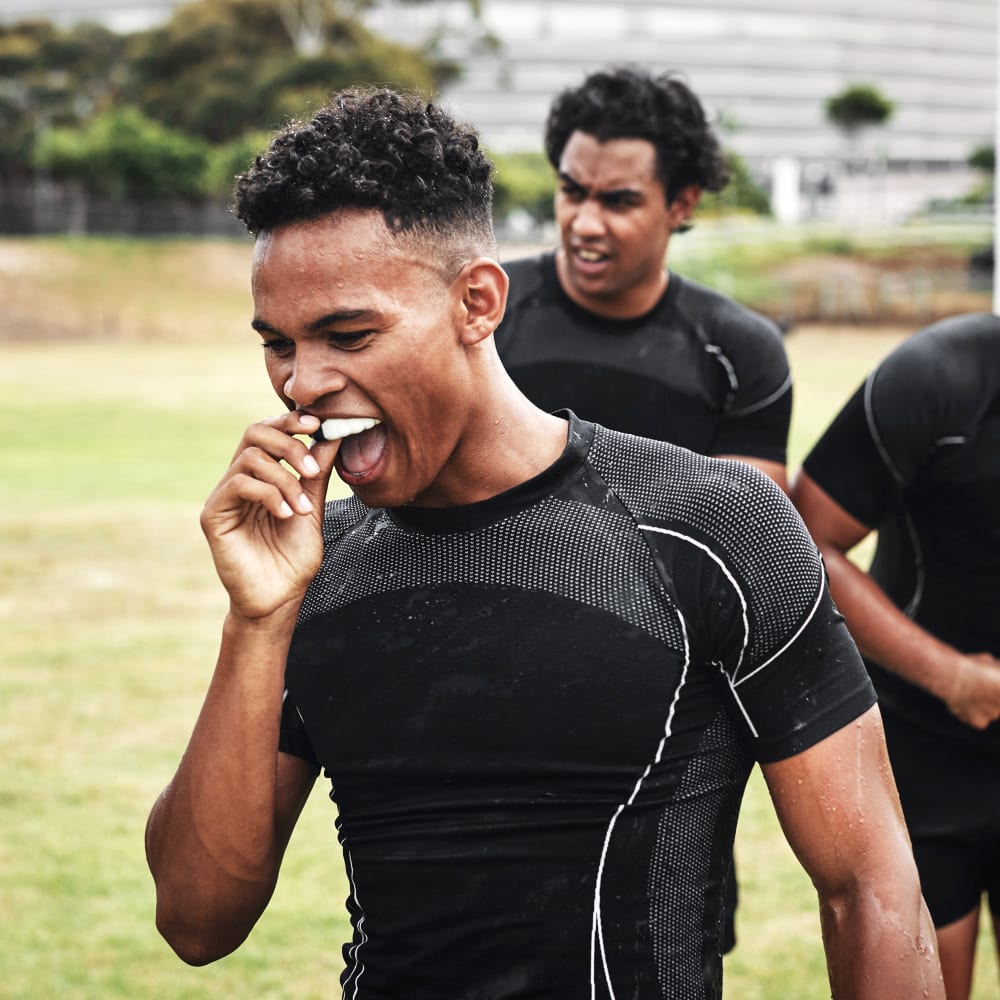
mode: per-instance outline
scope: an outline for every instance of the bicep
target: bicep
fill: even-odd
[[[912,854],[886,749],[880,713],[875,705],[855,720],[808,749],[784,760],[761,765],[785,837],[822,896],[832,896],[862,882],[891,884],[892,880],[912,869]]]
[[[872,529],[854,517],[817,484],[805,470],[800,470],[791,488],[791,498],[818,547],[825,552],[832,549],[845,554],[867,536]]]

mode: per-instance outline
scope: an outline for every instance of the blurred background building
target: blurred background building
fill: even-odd
[[[677,2],[650,0],[483,0],[479,25],[465,0],[444,0],[423,4],[386,0],[368,16],[378,31],[395,38],[436,38],[440,51],[463,65],[463,74],[443,95],[464,116],[478,125],[491,149],[540,149],[543,121],[554,91],[578,81],[585,72],[613,63],[637,63],[659,70],[678,69],[714,114],[728,146],[736,150],[770,191],[776,214],[788,220],[833,213],[841,221],[895,222],[929,199],[957,197],[975,181],[966,161],[977,146],[992,143],[996,114],[998,3],[994,0],[718,0]],[[895,107],[887,123],[846,136],[825,118],[825,101],[856,82],[875,86]]]
[[[997,96],[998,0],[697,0],[479,0],[377,0],[362,14],[370,29],[393,40],[427,47],[461,69],[444,87],[441,99],[480,129],[487,145],[496,152],[539,151],[546,112],[555,91],[579,81],[588,70],[626,62],[681,73],[710,109],[727,146],[742,156],[756,181],[769,193],[776,218],[786,222],[822,218],[842,223],[894,224],[936,199],[960,198],[978,179],[968,160],[975,149],[994,143]],[[96,19],[119,31],[131,31],[167,19],[176,5],[169,0],[0,0],[0,22],[39,16],[62,22]],[[885,123],[846,132],[827,119],[825,103],[845,88],[860,83],[876,89],[893,107]]]

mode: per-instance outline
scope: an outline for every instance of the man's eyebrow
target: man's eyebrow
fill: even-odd
[[[356,309],[354,310],[338,310],[323,315],[307,324],[307,328],[310,332],[314,332],[343,323],[347,323],[373,319],[376,315],[374,311],[369,309]],[[280,330],[264,319],[254,317],[251,321],[251,327],[258,332],[281,335]]]
[[[558,176],[561,182],[600,199],[610,198],[614,199],[638,195],[640,194],[639,188],[629,185],[603,190],[590,188],[576,180],[572,175],[564,171],[559,171]]]
[[[361,320],[371,320],[376,316],[375,311],[368,309],[355,309],[353,310],[337,310],[326,314],[307,324],[307,329],[314,332],[343,323],[352,323]]]
[[[250,325],[257,332],[262,333],[279,334],[279,331],[269,323],[261,319],[254,317],[251,321]]]
[[[586,189],[579,181],[566,171],[560,170],[558,172],[558,177],[561,182],[572,185],[582,190]]]

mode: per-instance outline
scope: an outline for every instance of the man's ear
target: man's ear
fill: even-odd
[[[675,230],[688,224],[696,209],[700,200],[702,193],[701,187],[696,185],[689,185],[680,191],[668,207],[669,220],[671,231]]]
[[[463,318],[461,336],[464,343],[470,345],[480,342],[492,334],[503,317],[506,305],[509,280],[506,273],[496,261],[486,257],[480,257],[466,264],[461,274]]]

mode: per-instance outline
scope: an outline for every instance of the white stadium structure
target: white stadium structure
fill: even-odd
[[[781,209],[791,220],[817,208],[816,190],[835,179],[841,196],[829,202],[842,220],[872,208],[871,197],[851,197],[852,190],[875,185],[886,194],[877,201],[882,222],[901,218],[931,197],[952,197],[967,191],[977,180],[965,164],[975,147],[992,142],[996,126],[998,29],[998,0],[688,0],[482,0],[480,22],[474,20],[467,0],[437,0],[425,4],[383,0],[368,17],[374,29],[401,40],[439,39],[438,51],[463,63],[465,73],[442,95],[458,113],[478,125],[489,147],[504,151],[540,148],[543,123],[553,92],[579,81],[586,72],[621,62],[680,72],[723,126],[725,142],[745,157],[758,176],[772,178]],[[825,119],[824,102],[849,84],[871,84],[896,105],[889,123],[849,142]],[[878,166],[861,177],[845,175],[845,163],[863,159]],[[483,44],[484,32],[495,44]]]

